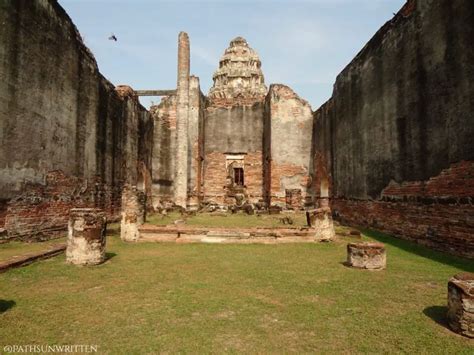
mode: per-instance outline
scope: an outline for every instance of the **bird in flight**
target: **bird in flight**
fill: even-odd
[[[110,37],[108,39],[110,40],[117,41],[117,37],[112,33]]]

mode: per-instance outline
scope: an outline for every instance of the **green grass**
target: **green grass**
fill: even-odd
[[[474,263],[438,253],[375,233],[366,233],[387,243],[388,267],[385,271],[374,272],[351,269],[342,265],[346,257],[346,240],[324,244],[245,245],[175,244],[123,244],[115,234],[108,239],[109,260],[101,266],[84,268],[67,265],[61,256],[0,274],[0,346],[7,344],[98,344],[100,353],[121,354],[138,354],[156,352],[218,353],[225,352],[276,353],[298,352],[349,353],[417,353],[470,354],[474,352],[473,342],[451,332],[444,326],[447,280],[461,270],[474,271]]]
[[[59,244],[66,242],[66,238],[61,238],[48,241],[37,243],[26,243],[14,241],[8,243],[0,244],[0,262],[8,260],[16,256],[26,255],[27,253],[36,252],[48,249],[54,245]]]
[[[184,217],[177,213],[171,213],[166,216],[164,216],[157,214],[147,216],[147,223],[158,225],[172,225],[174,221],[184,219],[187,226],[210,227],[237,228],[268,227],[277,228],[306,227],[306,218],[305,214],[301,212],[288,214],[268,215],[247,215],[241,212],[236,214],[226,213],[198,213],[197,215]],[[293,225],[283,224],[280,220],[286,217],[293,219]]]

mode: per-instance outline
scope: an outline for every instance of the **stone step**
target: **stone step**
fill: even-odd
[[[13,257],[9,260],[0,262],[0,274],[14,268],[25,266],[37,261],[46,259],[51,258],[62,253],[66,250],[66,244],[62,243],[51,247],[47,249],[36,252],[32,252],[21,256]]]
[[[188,243],[209,243],[213,244],[226,243],[240,243],[244,244],[257,243],[267,244],[280,243],[297,243],[301,242],[308,243],[319,241],[316,237],[313,229],[305,228],[253,228],[237,229],[209,228],[182,226],[162,226],[144,225],[139,228],[140,236],[139,241],[148,242],[165,242]]]
[[[256,243],[268,244],[273,243],[309,243],[319,241],[322,239],[317,237],[314,228],[301,227],[297,228],[271,228],[267,227],[249,228],[233,228],[205,227],[189,226],[185,225],[179,226],[175,225],[159,226],[149,224],[145,224],[139,227],[140,236],[139,241],[150,242],[165,242],[188,243],[241,243],[245,244]]]
[[[250,233],[235,231],[222,231],[218,230],[214,231],[210,230],[206,235],[207,238],[236,238],[241,239],[250,238],[251,234]]]

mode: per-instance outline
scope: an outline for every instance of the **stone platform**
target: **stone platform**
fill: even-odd
[[[316,237],[315,229],[307,228],[214,228],[183,226],[160,226],[145,224],[139,227],[139,242],[164,242],[187,243],[237,243],[244,244],[259,243],[264,244],[287,243],[293,243],[302,242],[306,243],[319,242],[325,239]]]

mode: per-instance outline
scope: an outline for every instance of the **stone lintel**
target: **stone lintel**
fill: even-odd
[[[168,96],[175,95],[177,91],[176,89],[172,89],[168,90],[137,90],[135,91],[137,96]]]

